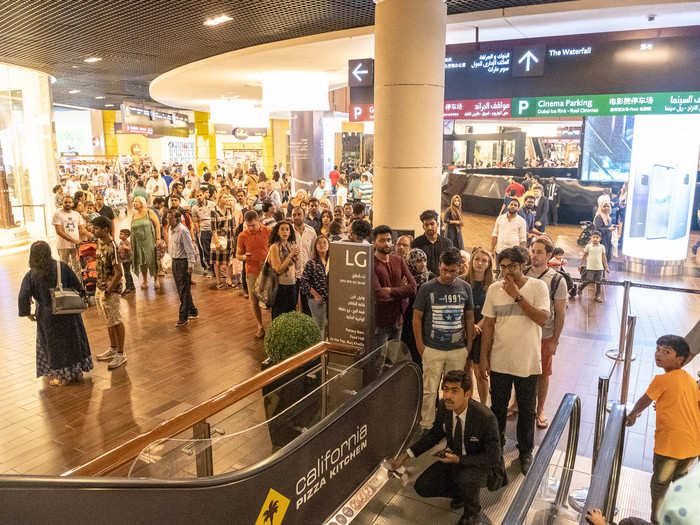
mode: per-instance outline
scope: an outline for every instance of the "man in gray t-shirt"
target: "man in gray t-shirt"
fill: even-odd
[[[542,372],[538,380],[536,421],[538,428],[546,428],[548,422],[543,412],[549,384],[549,378],[552,374],[552,361],[558,345],[560,336],[563,329],[566,313],[567,288],[564,278],[554,270],[548,267],[547,263],[551,259],[554,247],[548,239],[541,237],[534,241],[530,248],[531,265],[525,276],[540,279],[547,284],[550,300],[550,316],[542,328],[542,339],[541,350]]]
[[[457,277],[461,260],[460,252],[454,248],[449,248],[440,255],[439,277],[423,284],[419,289],[414,303],[413,328],[417,349],[423,359],[423,398],[421,416],[421,426],[425,429],[431,428],[435,417],[435,399],[441,375],[451,370],[464,370],[472,342],[474,326],[473,297],[470,285]]]
[[[197,240],[199,245],[200,259],[205,272],[210,271],[210,255],[212,235],[211,219],[211,215],[216,205],[211,201],[207,200],[207,197],[202,190],[196,190],[195,195],[197,200],[196,204],[192,206],[191,213]]]

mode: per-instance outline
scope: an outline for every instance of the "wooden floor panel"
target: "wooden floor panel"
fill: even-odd
[[[0,473],[57,474],[88,460],[258,372],[264,355],[262,342],[253,338],[255,327],[247,301],[232,291],[211,289],[212,281],[198,277],[192,294],[201,316],[184,329],[176,329],[178,302],[173,280],[167,277],[162,291],[139,290],[121,304],[126,331],[127,365],[110,373],[104,363],[95,361],[95,368],[80,385],[54,389],[35,377],[35,325],[17,316],[17,293],[27,265],[28,252],[0,257],[0,329],[4,335],[0,351],[0,390],[3,396],[3,412],[0,418]],[[579,454],[591,455],[598,375],[606,374],[613,362],[603,356],[605,350],[617,347],[623,289],[608,286],[605,304],[594,303],[591,289],[583,297],[569,302],[566,327],[554,363],[554,374],[545,412],[551,417],[565,392],[577,392],[583,400],[583,416]],[[632,365],[629,400],[633,401],[644,392],[654,375],[661,372],[653,364],[654,339],[668,332],[685,334],[700,316],[700,296],[633,288],[631,312],[638,316],[635,350],[639,358]],[[625,465],[650,471],[653,445],[654,413],[648,410],[629,432]],[[466,246],[489,246],[494,218],[470,216],[464,234]],[[93,307],[83,315],[93,355],[107,349],[107,331]],[[553,240],[573,252],[578,228],[569,226],[549,228]],[[654,280],[672,285],[699,288],[700,279],[690,277]],[[620,385],[620,366],[611,380],[610,399],[618,398]],[[614,272],[611,279],[624,279],[626,275]],[[633,280],[641,280],[640,276],[628,276]]]

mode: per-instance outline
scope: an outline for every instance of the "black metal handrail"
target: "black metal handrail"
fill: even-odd
[[[612,521],[615,507],[623,458],[626,409],[625,404],[613,403],[604,434],[602,445],[599,451],[585,505],[580,520],[580,525],[587,525],[585,514],[588,509],[601,509],[608,523]]]
[[[577,452],[581,412],[581,405],[580,398],[572,393],[567,393],[563,398],[529,470],[509,508],[501,525],[521,525],[524,521],[550,464],[554,453],[568,423],[569,429],[565,457],[559,487],[555,501],[556,506],[563,505],[567,497],[575,464]]]

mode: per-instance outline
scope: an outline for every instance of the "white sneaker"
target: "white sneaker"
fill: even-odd
[[[114,356],[108,365],[108,370],[112,370],[117,368],[127,363],[127,359],[125,353],[121,353],[115,352]]]
[[[110,347],[108,350],[102,353],[95,356],[98,361],[111,361],[113,358],[117,353],[117,352],[116,348]]]

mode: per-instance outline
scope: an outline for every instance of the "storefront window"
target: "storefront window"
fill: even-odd
[[[0,64],[0,249],[19,246],[33,240],[46,238],[53,206],[50,198],[51,190],[56,180],[55,157],[51,124],[51,97],[49,76],[43,73],[18,67]]]

